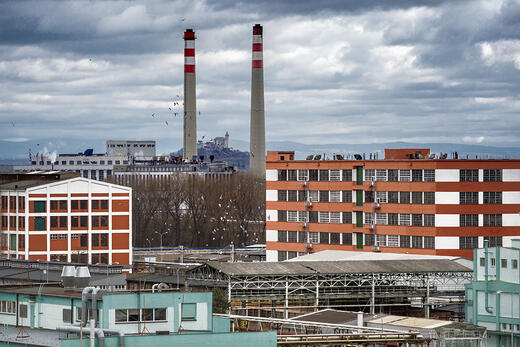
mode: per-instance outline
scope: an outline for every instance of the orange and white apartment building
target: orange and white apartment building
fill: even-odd
[[[131,188],[80,177],[74,173],[60,173],[53,172],[42,174],[5,174],[0,176],[0,254],[5,257],[15,259],[73,262],[96,264],[119,264],[124,265],[132,263],[132,192]]]
[[[294,152],[268,151],[266,169],[266,257],[268,261],[281,261],[305,254],[325,250],[372,251],[452,256],[472,258],[474,248],[483,247],[483,241],[488,240],[490,245],[510,246],[512,238],[520,236],[520,160],[508,159],[434,159],[427,149],[385,149],[385,160],[294,160]],[[415,157],[432,159],[410,159]]]

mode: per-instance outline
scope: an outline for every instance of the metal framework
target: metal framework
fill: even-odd
[[[464,300],[464,284],[472,282],[472,271],[453,271],[370,273],[338,273],[274,274],[270,275],[250,274],[227,274],[208,264],[204,264],[187,272],[187,278],[192,279],[202,280],[219,284],[227,284],[227,295],[230,302],[242,302],[251,303],[255,301],[266,301],[278,309],[282,308],[284,312],[284,317],[288,319],[288,308],[303,307],[300,303],[307,302],[304,306],[315,310],[331,306],[340,307],[351,307],[370,306],[370,313],[375,313],[375,306],[406,306],[417,305],[425,308],[425,315],[429,317],[429,306],[438,305]],[[301,305],[294,305],[297,301]],[[343,306],[341,302],[348,303]],[[248,306],[242,308],[254,307]]]

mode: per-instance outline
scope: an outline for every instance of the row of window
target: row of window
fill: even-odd
[[[145,308],[141,309],[117,309],[115,312],[115,319],[116,323],[128,323],[145,322],[162,321],[166,321],[166,308]]]
[[[461,214],[459,217],[459,225],[462,227],[466,227],[479,226],[479,214]],[[502,226],[502,214],[483,214],[483,226]]]
[[[479,182],[479,169],[461,169],[459,172],[460,178],[459,176],[461,182]],[[483,182],[502,182],[502,169],[483,169]]]
[[[364,224],[391,225],[398,226],[427,226],[431,227],[435,226],[435,214],[424,214],[382,213],[364,213]]]
[[[5,196],[1,196],[0,203],[0,209],[5,210],[7,210],[8,206],[8,201],[12,211],[16,209],[16,200],[18,200],[18,210],[24,210],[25,208],[25,197],[21,196],[17,198],[16,196],[9,196],[11,197]]]
[[[9,220],[10,229],[14,230],[18,227],[20,229],[24,229],[25,227],[25,217],[23,216],[2,216],[0,222],[1,220],[1,226],[3,227],[7,227]]]
[[[92,161],[92,160],[87,163],[83,163],[83,162],[79,160],[75,161],[73,160],[65,161],[67,160],[57,161],[53,162],[48,160],[47,161],[43,161],[39,160],[41,161],[31,161],[31,165],[78,165],[91,164],[97,165],[97,161]],[[122,162],[124,166],[128,164],[128,160],[114,160],[116,161],[110,160],[106,160],[107,165],[113,165],[115,161],[115,165],[120,165]],[[98,165],[105,165],[105,160],[100,160]]]
[[[459,192],[459,200],[460,204],[479,204],[479,192]],[[502,192],[483,192],[483,204],[502,204]]]
[[[518,269],[518,260],[516,259],[511,259],[509,262],[508,259],[501,259],[501,268],[507,269],[509,264],[512,269]],[[489,264],[492,268],[496,266],[496,259],[492,257],[490,258],[489,259]],[[480,260],[480,266],[483,267],[485,266],[485,257],[481,257]]]
[[[71,216],[70,219],[72,228],[88,228],[88,216]],[[50,218],[51,228],[68,228],[67,224],[68,216],[51,216]],[[101,216],[91,216],[91,227],[108,227],[108,216],[105,215]],[[34,231],[42,231],[46,230],[46,217],[34,217]]]
[[[16,312],[16,303],[15,301],[11,301],[1,300],[0,303],[0,313],[9,314],[15,314]]]
[[[278,201],[303,202],[308,200],[314,202],[340,202],[349,203],[353,202],[353,191],[349,190],[338,191],[296,190],[278,190]],[[435,204],[435,192],[408,192],[386,191],[364,191],[364,202],[368,202],[412,204]],[[360,204],[363,199],[362,191],[356,190],[356,199]]]
[[[471,249],[478,248],[478,237],[474,236],[469,236],[471,237],[459,237],[459,249]],[[491,247],[502,246],[502,237],[500,236],[485,236],[484,240],[489,242],[489,246]]]
[[[67,211],[67,200],[50,200],[50,211]],[[88,210],[88,200],[71,200],[71,211],[80,210]],[[108,200],[91,200],[91,210],[108,210]],[[46,201],[34,201],[33,206],[33,212],[38,213],[46,212]]]

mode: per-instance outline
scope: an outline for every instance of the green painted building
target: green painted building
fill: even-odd
[[[489,247],[486,240],[483,249],[474,249],[474,278],[471,284],[466,284],[466,321],[487,328],[488,345],[502,347],[520,346],[520,270],[519,266],[520,256],[520,240],[512,240],[512,248],[500,247]]]
[[[157,347],[175,344],[185,346],[223,346],[238,345],[261,346],[276,346],[276,332],[242,333],[230,333],[230,320],[212,316],[212,292],[181,292],[164,290],[160,292],[107,292],[99,291],[96,296],[97,314],[92,311],[93,297],[92,292],[82,301],[82,291],[65,291],[62,287],[38,286],[0,288],[0,344],[46,346],[81,346],[89,342],[90,329],[90,320],[97,318],[95,325],[97,329],[95,341],[97,345],[120,346],[123,338],[125,347],[153,345]],[[88,308],[87,324],[82,324],[82,305]]]

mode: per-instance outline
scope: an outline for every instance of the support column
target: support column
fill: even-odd
[[[375,276],[373,275],[372,274],[371,292],[371,303],[370,312],[371,314],[375,314]]]
[[[285,294],[284,307],[285,305],[284,312],[284,319],[288,319],[288,302],[289,290],[289,286],[288,281],[286,281],[285,286]]]

